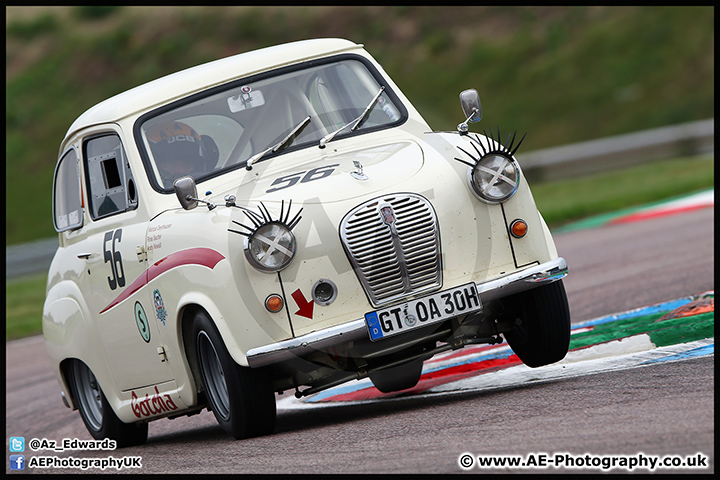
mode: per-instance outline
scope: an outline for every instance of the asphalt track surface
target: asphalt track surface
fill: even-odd
[[[211,413],[152,422],[147,445],[108,452],[24,452],[27,458],[37,455],[82,458],[141,456],[142,468],[122,472],[186,474],[229,473],[330,474],[363,473],[464,473],[458,462],[462,454],[536,456],[572,455],[691,456],[700,453],[708,457],[708,468],[693,470],[658,469],[653,472],[714,473],[714,355],[689,360],[669,362],[492,390],[468,391],[321,408],[280,411],[274,435],[237,442],[225,436]],[[565,280],[573,323],[708,291],[714,289],[714,208],[704,209],[632,223],[612,225],[554,235],[560,255],[567,259],[571,273]],[[6,453],[11,435],[60,441],[65,438],[91,439],[77,413],[64,407],[40,336],[6,344]],[[601,473],[600,468],[508,468],[470,469],[468,473],[519,472],[552,473]],[[96,469],[26,469],[24,473],[101,473]],[[650,473],[639,468],[635,473]]]

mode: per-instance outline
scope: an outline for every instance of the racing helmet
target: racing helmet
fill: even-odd
[[[213,168],[217,158],[217,148],[213,140],[207,135],[200,136],[194,129],[184,123],[178,121],[162,123],[152,127],[145,133],[157,166],[166,187],[170,187],[175,179],[185,175],[199,176],[206,173]]]

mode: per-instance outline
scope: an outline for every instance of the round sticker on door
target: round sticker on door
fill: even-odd
[[[150,340],[150,329],[148,321],[144,310],[142,306],[139,302],[135,302],[135,316],[138,329],[143,339],[148,344]]]

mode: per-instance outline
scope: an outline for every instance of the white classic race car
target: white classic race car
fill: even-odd
[[[468,125],[481,119],[481,105],[475,89],[460,93],[464,121],[452,132],[434,132],[375,60],[360,45],[341,39],[316,39],[277,46],[222,59],[161,78],[108,99],[83,113],[70,127],[62,143],[54,176],[53,219],[61,244],[50,267],[43,316],[44,337],[66,405],[78,410],[93,438],[114,438],[120,447],[146,442],[149,420],[195,414],[208,407],[228,434],[240,438],[272,433],[276,418],[275,392],[291,390],[299,397],[367,376],[382,393],[412,388],[420,378],[423,361],[438,353],[471,344],[503,342],[501,333],[524,363],[534,368],[561,360],[569,347],[570,317],[562,279],[568,273],[513,154],[522,140],[512,133],[502,145],[499,131],[481,135],[469,132]]]

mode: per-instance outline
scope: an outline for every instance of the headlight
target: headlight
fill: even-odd
[[[246,257],[252,266],[263,272],[277,272],[282,270],[288,266],[294,257],[296,252],[296,240],[294,235],[288,227],[282,223],[273,221],[273,222],[266,223],[256,229],[245,241],[245,253]]]
[[[500,203],[505,201],[512,197],[517,190],[520,177],[520,170],[515,160],[503,154],[492,152],[480,159],[468,172],[469,181],[473,190],[480,198],[480,199],[489,203]]]

